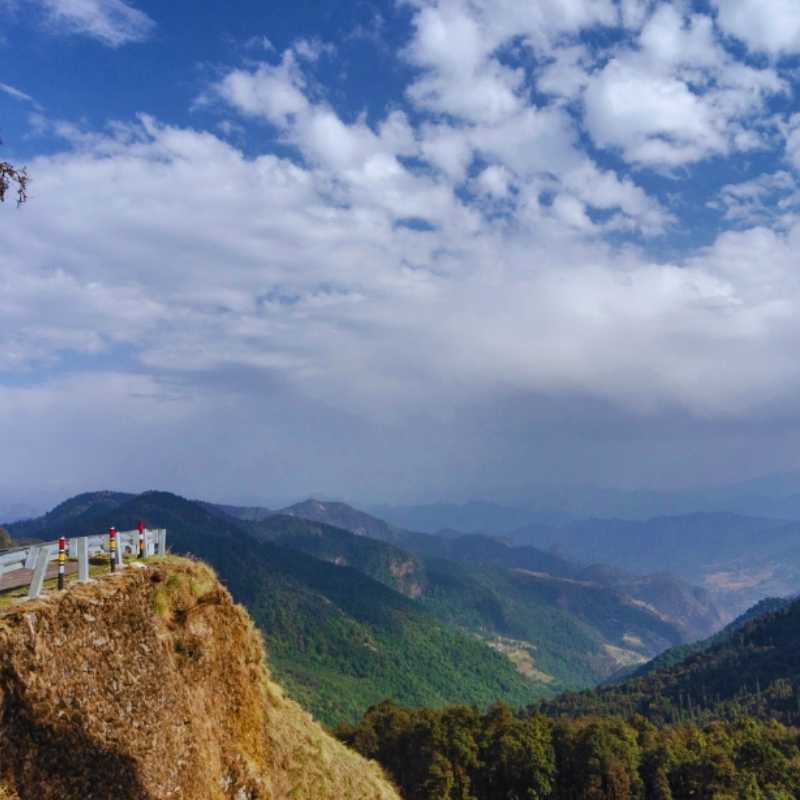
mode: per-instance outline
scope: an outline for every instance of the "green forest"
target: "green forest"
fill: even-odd
[[[656,666],[617,684],[590,691],[562,695],[516,712],[500,703],[483,712],[475,707],[454,707],[439,711],[403,709],[389,702],[372,707],[357,726],[341,725],[336,732],[343,741],[384,766],[408,800],[787,800],[800,797],[800,655],[797,631],[800,624],[800,602],[767,600],[710,640],[659,658]]]
[[[659,728],[640,715],[627,721],[617,717],[589,717],[578,719],[554,719],[538,713],[514,714],[508,706],[498,703],[483,713],[472,707],[453,707],[442,711],[404,709],[388,702],[372,707],[357,726],[341,725],[336,733],[342,741],[383,766],[407,800],[793,800],[800,795],[800,731],[772,722],[743,718],[733,721],[716,721],[700,726],[689,722]]]

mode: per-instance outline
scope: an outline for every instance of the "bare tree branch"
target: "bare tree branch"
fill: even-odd
[[[17,196],[17,205],[23,204],[27,199],[27,193],[29,178],[25,168],[18,169],[8,162],[0,161],[0,202],[5,201],[6,195],[9,190],[15,189]]]

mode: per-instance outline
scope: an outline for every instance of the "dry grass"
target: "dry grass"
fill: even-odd
[[[0,723],[0,785],[13,785],[24,800],[158,798],[172,797],[202,800],[400,800],[378,769],[334,740],[272,682],[267,671],[262,640],[245,611],[234,604],[209,567],[197,562],[169,556],[152,560],[146,569],[130,569],[0,612],[0,705],[13,709]]]
[[[0,592],[0,611],[26,598],[29,590],[28,585]],[[108,559],[104,557],[95,557],[90,560],[89,572],[91,577],[100,577],[110,572]],[[45,579],[43,586],[43,593],[47,594],[57,591],[57,577]],[[77,572],[65,575],[65,585],[67,589],[78,580]],[[146,563],[153,563],[158,557],[151,557]],[[126,557],[125,562],[130,563],[136,559]],[[68,560],[68,564],[78,563]],[[0,800],[4,799],[0,795]]]

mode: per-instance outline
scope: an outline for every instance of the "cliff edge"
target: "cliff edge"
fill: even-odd
[[[245,611],[235,604],[207,565],[169,556],[34,601],[16,604],[0,614],[0,800],[107,800],[172,798],[183,800],[400,800],[378,768],[333,739],[270,680],[262,640]]]

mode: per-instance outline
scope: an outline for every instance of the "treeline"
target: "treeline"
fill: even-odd
[[[716,721],[703,726],[687,723],[658,728],[640,715],[627,721],[617,717],[593,717],[555,720],[539,714],[517,715],[501,703],[482,713],[471,707],[411,710],[386,702],[371,708],[357,726],[339,726],[337,737],[363,755],[381,763],[407,800],[792,800],[800,796],[800,731],[776,723],[744,718],[732,722]]]

